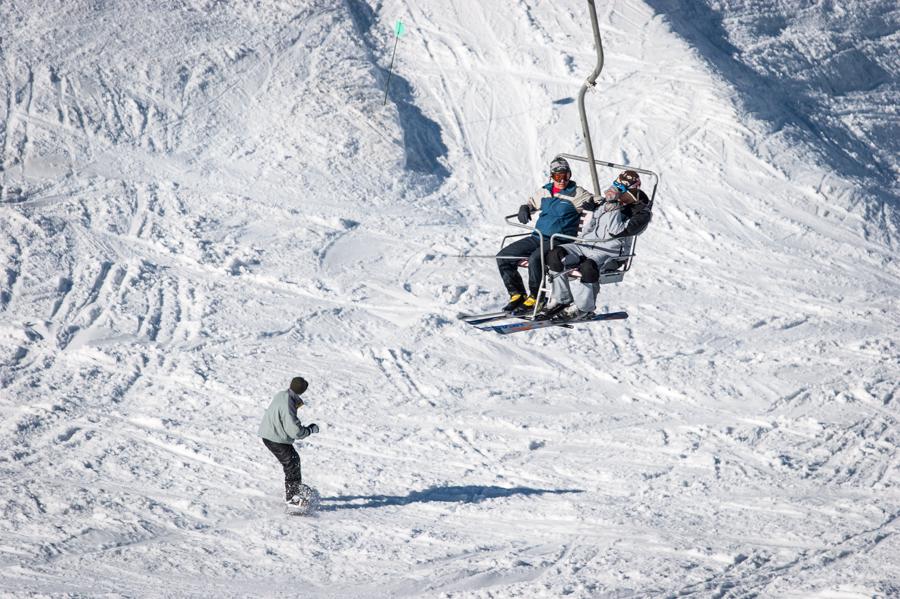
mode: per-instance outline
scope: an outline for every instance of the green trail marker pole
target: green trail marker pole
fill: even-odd
[[[398,41],[401,36],[405,31],[405,27],[402,21],[397,20],[395,27],[395,44],[393,50],[389,69],[389,73],[385,89],[385,94],[383,104],[383,106],[386,105],[386,101],[388,96],[388,91],[392,73],[392,69]]]

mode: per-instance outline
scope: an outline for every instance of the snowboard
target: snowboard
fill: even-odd
[[[291,500],[285,503],[285,510],[288,515],[302,516],[309,515],[317,511],[320,501],[320,496],[317,490],[304,484],[299,487],[297,494],[294,495]]]

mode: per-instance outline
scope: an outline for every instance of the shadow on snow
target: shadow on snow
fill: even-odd
[[[584,493],[581,489],[538,489],[523,487],[506,488],[494,486],[447,486],[445,487],[433,487],[420,491],[413,491],[405,496],[373,495],[369,496],[341,496],[321,499],[322,503],[319,511],[332,511],[348,509],[374,508],[392,506],[401,506],[417,503],[445,502],[450,503],[479,503],[486,500],[515,496],[524,496],[552,494]]]
[[[447,156],[448,149],[442,140],[441,130],[438,124],[425,116],[416,105],[409,82],[394,71],[391,77],[388,99],[396,104],[403,135],[406,163],[406,169],[433,179],[434,187],[439,186],[442,181],[449,176],[449,170],[439,161]],[[388,78],[388,69],[377,66],[381,61],[381,52],[376,42],[370,34],[371,28],[375,22],[375,13],[363,0],[348,0],[347,5],[355,27],[365,43],[370,60],[380,72],[381,85],[383,90]]]
[[[797,52],[793,41],[785,38],[783,31],[792,26],[791,17],[744,11],[724,15],[751,30],[754,38],[765,43],[758,48],[739,48],[732,44],[723,22],[723,13],[705,3],[686,0],[646,0],[653,10],[665,16],[675,32],[691,44],[739,92],[744,108],[792,141],[809,143],[820,155],[825,165],[839,175],[856,179],[877,202],[866,209],[878,220],[881,205],[900,206],[891,183],[894,179],[892,157],[900,153],[900,122],[873,123],[869,131],[848,123],[831,103],[834,98],[865,96],[891,98],[900,87],[900,78],[888,72],[860,49],[877,42],[889,33],[882,22],[889,3],[879,0],[881,14],[865,14],[838,22],[846,25],[835,30],[829,38],[834,47],[827,58],[817,62]],[[814,14],[822,21],[833,17],[826,14]]]

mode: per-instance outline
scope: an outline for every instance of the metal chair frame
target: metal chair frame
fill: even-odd
[[[558,154],[567,160],[586,163],[589,169],[595,193],[600,193],[600,185],[597,173],[597,165],[622,170],[632,170],[652,178],[653,184],[649,195],[651,211],[654,203],[660,175],[652,171],[631,165],[624,165],[595,159],[585,108],[585,96],[588,89],[595,88],[596,81],[604,65],[604,57],[595,4],[594,0],[587,0],[595,44],[597,59],[596,65],[583,84],[578,95],[578,105],[587,157],[570,154]],[[625,259],[625,265],[619,265],[617,269],[601,273],[599,284],[619,283],[624,279],[624,273],[630,269],[635,254],[636,236],[632,236],[626,253],[620,257]],[[511,221],[517,214],[505,216],[506,223],[529,231],[526,233],[506,235],[501,242],[501,249],[505,246],[508,239],[520,237],[535,233],[535,227]],[[549,240],[550,250],[560,241],[572,242],[589,246],[599,242],[555,233]],[[544,263],[545,247],[545,237],[538,232],[540,241],[542,277],[539,295],[543,293],[547,286],[547,269]],[[536,316],[539,304],[537,302],[532,317]]]

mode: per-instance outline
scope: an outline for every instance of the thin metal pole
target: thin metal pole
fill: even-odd
[[[486,259],[505,260],[528,260],[530,256],[510,256],[488,255],[459,254],[454,255],[444,254],[443,256],[449,257],[460,258]]]
[[[388,96],[388,91],[392,73],[392,69],[396,52],[397,46],[399,39],[399,33],[395,38],[395,44],[393,50],[389,69],[389,73],[388,78],[386,84],[383,106],[386,105],[386,101]]]
[[[592,145],[590,131],[585,111],[584,100],[587,89],[594,86],[597,78],[602,70],[604,61],[602,45],[594,0],[588,0],[590,14],[597,58],[597,63],[592,73],[588,76],[579,93],[578,103],[589,164],[594,193],[600,193],[600,188]]]

